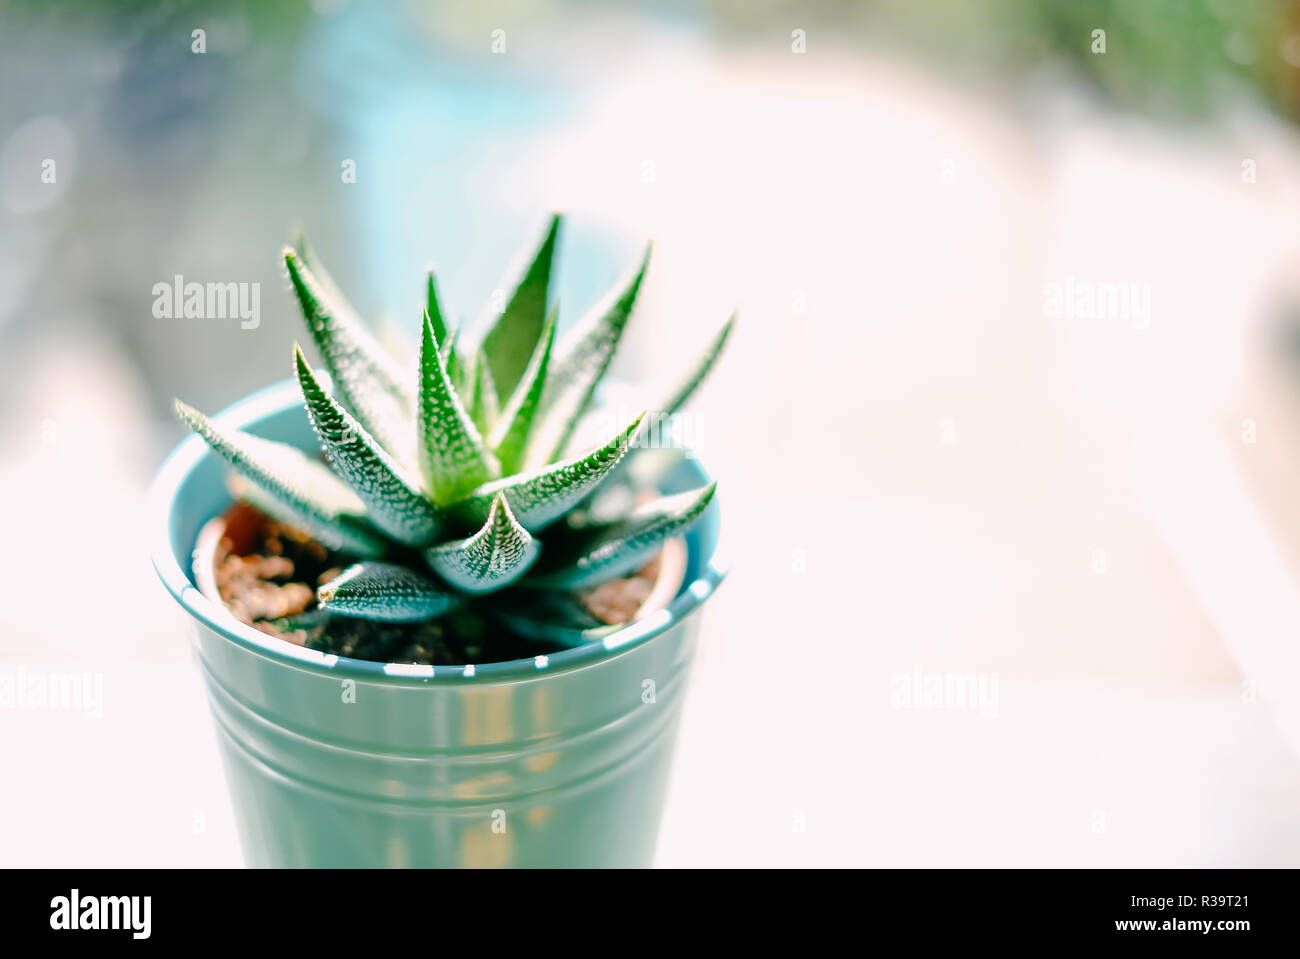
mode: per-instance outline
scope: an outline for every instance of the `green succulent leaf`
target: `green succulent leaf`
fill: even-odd
[[[607,624],[593,615],[582,604],[575,593],[567,592],[550,592],[539,590],[511,590],[509,603],[494,604],[488,615],[519,636],[549,643],[558,643],[572,649],[604,638],[618,631],[622,626]]]
[[[493,428],[500,413],[498,397],[489,366],[481,350],[476,357],[468,407],[471,418],[482,435],[487,435]]]
[[[455,386],[460,390],[464,389],[462,365],[456,351],[456,346],[460,330],[458,326],[449,326],[444,315],[437,292],[434,272],[430,269],[428,276],[425,313],[432,325],[436,341],[441,344],[439,351]]]
[[[438,343],[446,343],[449,349],[451,344],[447,337],[447,329],[436,288],[435,275],[433,270],[429,270],[427,274],[426,299],[425,311],[431,322]]]
[[[488,358],[492,376],[499,390],[508,395],[514,390],[525,369],[529,357],[541,334],[546,318],[550,276],[561,223],[561,215],[553,214],[540,244],[522,271],[518,281],[503,283],[504,288],[513,288],[513,292],[503,311],[493,322],[483,339],[483,346]]]
[[[241,475],[262,491],[259,503],[281,521],[306,531],[328,548],[366,557],[379,557],[386,549],[385,539],[364,518],[364,506],[356,495],[322,464],[314,461],[292,446],[267,440],[241,431],[223,429],[197,410],[176,399],[174,406],[178,415]]]
[[[697,356],[689,367],[662,391],[660,400],[649,407],[656,423],[664,423],[663,430],[672,425],[670,418],[685,405],[707,378],[729,339],[736,321],[734,312]],[[585,440],[590,440],[590,431],[586,428],[595,417],[590,411],[585,418],[580,419],[579,426],[570,436],[562,453],[570,454]],[[630,456],[619,469],[625,468],[631,460]],[[648,453],[647,449],[639,449],[638,454]]]
[[[734,328],[736,317],[734,312],[713,337],[691,365],[666,393],[661,401],[652,408],[657,414],[670,415],[678,411],[690,398],[707,377],[724,348]]]
[[[317,601],[320,608],[338,615],[393,622],[411,622],[431,619],[439,616],[456,606],[460,600],[456,594],[443,589],[429,579],[405,566],[380,562],[362,562],[350,566],[337,577],[317,590]]]
[[[439,348],[438,352],[442,359],[453,387],[459,393],[468,393],[472,386],[470,379],[471,364],[466,362],[457,346],[459,340],[460,326],[454,326],[449,329],[446,339]]]
[[[429,548],[423,553],[431,568],[454,588],[475,593],[492,591],[505,586],[522,576],[535,563],[541,546],[515,519],[503,494],[498,494],[493,500],[488,517],[481,529],[471,537]]]
[[[319,638],[330,621],[330,614],[318,606],[300,613],[271,620],[271,625],[281,632],[286,633],[300,632],[313,639]]]
[[[504,494],[516,519],[528,532],[535,533],[565,514],[601,483],[626,452],[644,416],[644,411],[626,428],[606,443],[581,456],[561,461],[541,469],[496,480],[478,487],[465,499],[452,508],[464,521],[480,524],[485,521],[498,494]]]
[[[553,362],[541,403],[541,423],[530,442],[526,462],[531,468],[549,462],[563,451],[579,421],[589,406],[597,387],[607,371],[632,311],[648,264],[651,249],[648,245],[639,266],[626,283],[613,291],[599,304],[565,337],[557,359]]]
[[[357,312],[318,256],[315,250],[310,248],[304,234],[299,230],[296,247],[300,261],[309,268],[315,277],[321,291],[339,312],[347,317],[350,322],[361,326],[361,320]]]
[[[425,317],[420,362],[420,391],[418,423],[419,440],[418,455],[422,478],[436,506],[444,506],[459,499],[498,474],[495,459],[485,449],[480,435],[452,385],[437,343],[430,318]]]
[[[503,473],[507,475],[514,473],[522,467],[534,418],[539,408],[548,373],[554,340],[557,311],[552,310],[542,334],[525,370],[497,423],[488,442],[500,462]]]
[[[432,541],[438,530],[439,518],[436,509],[406,472],[340,404],[323,389],[299,347],[295,347],[297,372],[310,418],[326,454],[335,471],[352,489],[366,506],[369,519],[385,533],[406,545],[423,546]]]
[[[414,431],[411,427],[415,406],[414,396],[403,383],[404,375],[370,333],[357,320],[348,307],[340,307],[312,271],[292,249],[285,248],[284,259],[294,290],[311,335],[334,381],[335,390],[355,416],[381,444],[403,462],[411,462]]]
[[[668,540],[685,532],[697,521],[713,497],[716,487],[714,483],[700,489],[661,498],[636,509],[624,519],[598,524],[575,531],[570,541],[559,548],[544,570],[539,569],[527,582],[538,587],[573,589],[594,586],[628,574],[643,566]]]

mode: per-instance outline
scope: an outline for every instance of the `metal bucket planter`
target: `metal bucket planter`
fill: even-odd
[[[228,505],[224,463],[192,436],[171,453],[151,492],[155,566],[166,587],[195,620],[197,660],[205,678],[246,862],[254,866],[646,866],[652,859],[680,712],[699,623],[694,613],[726,575],[716,556],[719,520],[716,500],[688,536],[685,585],[667,606],[602,641],[534,659],[460,667],[397,666],[333,656],[295,646],[245,626],[201,594],[192,579],[191,555],[200,526]],[[224,423],[311,450],[315,442],[295,384],[284,383],[255,394],[220,414]],[[663,489],[673,493],[709,482],[698,462],[684,458]]]

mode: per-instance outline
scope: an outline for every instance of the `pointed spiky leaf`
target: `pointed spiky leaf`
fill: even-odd
[[[483,353],[479,351],[474,364],[473,377],[468,407],[471,418],[482,435],[486,436],[494,427],[500,413],[499,402],[489,366]]]
[[[514,518],[504,496],[499,493],[493,501],[486,521],[481,529],[471,537],[428,548],[424,554],[432,569],[451,585],[460,590],[476,593],[500,589],[522,576],[532,565],[538,556],[540,545]]]
[[[439,523],[437,512],[419,488],[416,482],[320,384],[300,348],[295,347],[297,371],[311,421],[333,468],[365,504],[368,516],[375,525],[398,541],[413,546],[428,545],[436,535]]]
[[[413,408],[414,396],[406,384],[403,370],[381,346],[330,277],[319,274],[323,268],[314,256],[310,262],[287,246],[283,254],[288,273],[306,323],[333,376],[348,383],[359,382],[368,389],[379,388]]]
[[[559,462],[535,471],[515,475],[488,483],[476,489],[464,500],[453,507],[453,511],[465,521],[480,524],[486,520],[493,501],[498,494],[504,494],[517,521],[531,533],[535,533],[565,514],[601,483],[625,453],[644,416],[644,411],[626,428],[606,443],[581,456]]]
[[[362,562],[349,567],[337,577],[317,590],[317,600],[320,608],[337,615],[394,622],[411,622],[431,619],[441,615],[459,603],[459,597],[405,566],[378,562]]]
[[[706,379],[729,339],[736,320],[734,312],[697,356],[689,367],[663,390],[659,401],[649,407],[654,421],[664,424],[660,428],[666,430],[676,424],[670,418],[684,406]],[[596,417],[590,410],[580,421],[580,425],[570,437],[563,452],[569,454],[591,439],[590,433]]]
[[[669,539],[684,533],[697,521],[713,497],[716,487],[714,483],[700,489],[661,498],[636,509],[624,519],[595,525],[575,531],[567,542],[557,545],[553,559],[549,554],[546,568],[538,570],[527,582],[540,587],[569,589],[594,586],[631,573],[646,563]]]
[[[503,474],[512,474],[522,467],[532,426],[547,379],[554,338],[557,312],[552,310],[541,337],[525,371],[509,400],[488,443],[500,461]]]
[[[657,414],[670,415],[678,411],[689,399],[706,378],[725,346],[732,332],[736,319],[734,312],[709,342],[691,365],[664,395],[658,404],[652,408]]]
[[[623,626],[607,624],[593,615],[582,603],[576,594],[571,592],[515,589],[509,593],[509,602],[494,603],[488,613],[492,618],[519,636],[549,643],[558,643],[571,649],[601,639],[618,631]]]
[[[366,329],[352,316],[334,303],[313,273],[290,248],[283,253],[287,269],[310,333],[333,379],[335,389],[344,403],[375,438],[401,461],[411,462],[414,433],[412,422],[415,406],[413,395],[403,382],[403,374]]]
[[[488,356],[493,378],[503,395],[512,392],[523,373],[529,357],[542,331],[547,312],[549,282],[561,220],[559,214],[553,214],[541,243],[523,270],[521,278],[502,287],[514,289],[503,311],[493,322],[483,339],[483,347]]]
[[[468,395],[472,385],[470,378],[470,365],[464,362],[457,347],[460,331],[460,326],[452,326],[447,329],[445,340],[438,332],[436,324],[426,310],[424,316],[434,327],[434,338],[439,345],[437,351],[442,360],[451,384],[459,395]]]
[[[340,313],[348,317],[349,323],[362,324],[359,315],[330,273],[313,248],[310,248],[303,232],[299,231],[296,245],[299,258],[311,271],[316,279],[322,293]]]
[[[451,343],[447,339],[447,329],[436,288],[435,275],[431,268],[427,273],[426,296],[426,304],[425,311],[432,324],[436,339],[441,343],[446,342]]]
[[[439,350],[430,319],[425,318],[421,352],[418,464],[426,487],[436,506],[444,506],[462,497],[497,474],[495,460],[484,448],[481,437],[453,388]]]
[[[466,362],[457,346],[460,332],[460,326],[451,326],[446,339],[439,348],[438,352],[442,359],[449,378],[455,390],[460,394],[468,394],[472,384],[469,379],[471,364]]]
[[[535,467],[551,461],[564,449],[578,422],[590,404],[599,383],[607,371],[632,311],[648,264],[651,249],[648,245],[639,267],[625,284],[613,291],[582,320],[565,338],[557,358],[553,363],[541,403],[540,424],[536,426],[526,459],[527,465]]]
[[[561,644],[571,648],[602,639],[624,628],[620,625],[612,625],[594,615],[582,600],[581,595],[572,590],[542,590],[514,589],[499,602],[486,608],[487,615],[521,637]]]
[[[310,459],[294,447],[268,440],[237,430],[228,430],[218,426],[202,413],[176,399],[173,406],[180,417],[238,472],[265,493],[258,503],[282,521],[304,530],[328,548],[368,557],[381,556],[387,547],[384,539],[364,518],[364,507],[356,495],[323,465]]]

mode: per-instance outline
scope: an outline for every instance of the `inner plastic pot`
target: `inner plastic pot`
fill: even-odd
[[[685,683],[700,621],[693,613],[726,575],[717,555],[719,516],[716,498],[687,536],[687,561],[683,587],[668,605],[602,641],[531,659],[458,666],[393,665],[334,656],[293,645],[243,625],[201,594],[188,573],[199,528],[229,505],[225,463],[191,436],[167,459],[151,493],[158,545],[153,556],[161,579],[195,621],[197,658],[206,682],[246,860],[253,866],[637,866],[651,861]],[[219,415],[222,423],[311,450],[315,441],[294,382],[287,381],[243,400]],[[664,493],[684,491],[710,482],[699,462],[684,455],[662,484]]]

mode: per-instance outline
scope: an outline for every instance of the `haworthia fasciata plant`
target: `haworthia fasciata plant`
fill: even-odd
[[[332,568],[344,570],[317,589],[317,605],[280,622],[327,635],[337,622],[407,624],[438,620],[432,628],[490,638],[499,623],[519,635],[569,645],[603,637],[619,627],[596,619],[580,591],[627,576],[646,565],[667,540],[687,533],[715,495],[712,486],[631,506],[593,507],[630,496],[600,496],[600,491],[637,490],[637,470],[606,483],[637,437],[644,413],[613,436],[579,455],[563,455],[585,415],[596,421],[593,406],[645,281],[649,249],[634,272],[561,339],[557,308],[547,310],[561,221],[557,214],[516,271],[503,306],[477,342],[452,324],[432,270],[427,274],[422,297],[420,354],[404,365],[383,349],[305,242],[282,254],[294,293],[329,380],[295,347],[294,368],[310,422],[316,432],[325,464],[290,446],[224,427],[177,400],[176,411],[244,479],[243,495],[283,523],[300,530],[328,549]],[[695,393],[733,333],[733,316],[662,396],[655,413],[673,413]]]

